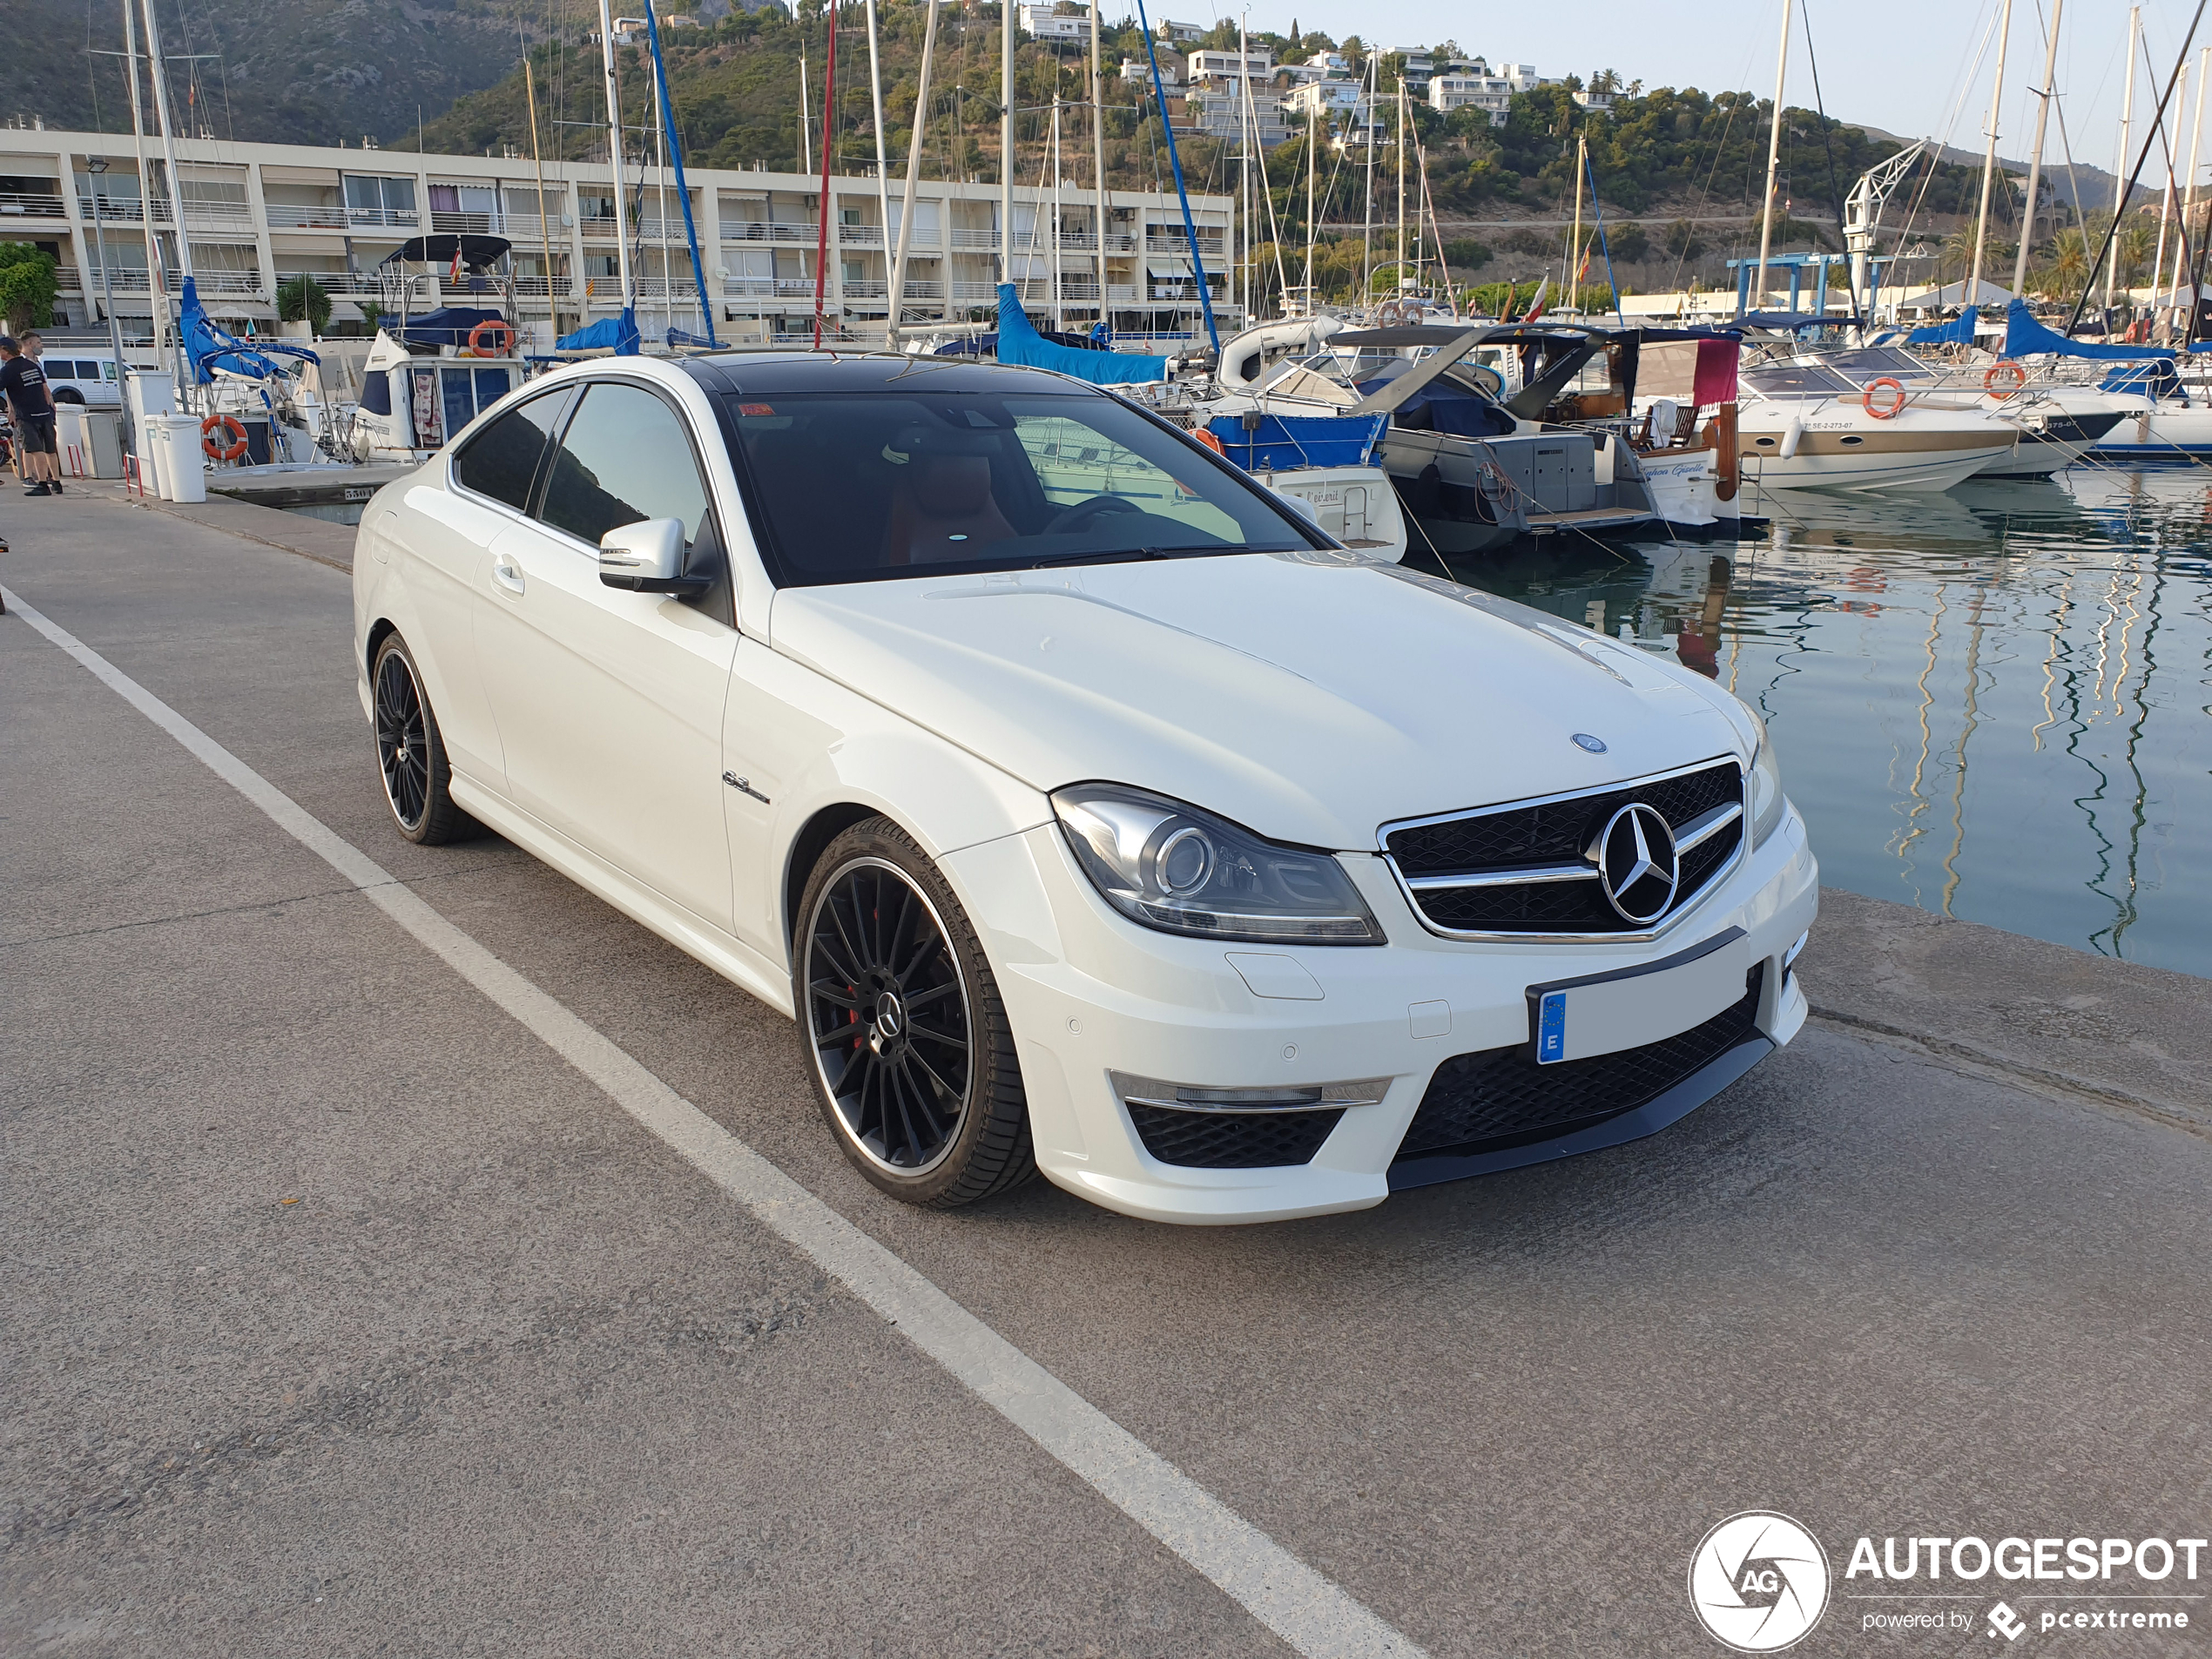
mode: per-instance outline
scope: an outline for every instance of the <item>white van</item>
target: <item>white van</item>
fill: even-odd
[[[122,403],[121,389],[112,353],[89,354],[72,347],[57,347],[50,345],[42,354],[38,364],[46,375],[51,396],[58,403],[72,403],[103,408],[118,408]]]

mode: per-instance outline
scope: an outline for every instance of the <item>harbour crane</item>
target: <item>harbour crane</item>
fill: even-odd
[[[1923,138],[1910,145],[1877,164],[1859,178],[1847,198],[1844,240],[1850,260],[1853,293],[1866,294],[1869,309],[1872,309],[1872,291],[1869,286],[1871,258],[1874,251],[1881,213],[1887,199],[1919,157],[1932,146],[1933,140]]]

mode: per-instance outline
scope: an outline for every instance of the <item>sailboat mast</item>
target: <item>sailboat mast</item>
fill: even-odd
[[[133,0],[124,0],[123,10],[125,30],[125,65],[129,78],[134,144],[140,192],[139,213],[146,250],[150,293],[158,339],[160,323],[169,320],[164,262],[160,255],[153,212],[153,196],[145,148]]]
[[[940,0],[924,0],[926,20],[914,115],[912,124],[900,224],[889,281],[887,316],[887,347],[894,351],[898,349],[906,272],[915,212],[916,185],[930,115],[930,95]]]
[[[1014,255],[1015,95],[1015,0],[1001,0],[1002,17],[1001,43],[1001,282],[1014,283]]]
[[[1052,179],[1051,200],[1052,280],[1055,326],[1055,331],[1065,332],[1066,322],[1061,246],[1062,99],[1055,87],[1052,112],[1051,152]]]
[[[625,193],[617,63],[609,0],[598,0],[602,29],[603,60],[617,226],[617,271],[624,313],[631,312],[635,300],[630,251],[629,226]]]
[[[1985,160],[1971,270],[1965,292],[1965,304],[1971,307],[1978,302],[1986,235],[1991,196],[1995,172],[2001,98],[2013,5],[2012,0],[2005,0],[1987,125]]]
[[[2196,105],[2191,131],[2188,163],[2182,186],[2181,218],[2178,225],[2176,256],[2169,291],[2169,304],[2178,307],[2180,302],[2179,290],[2188,266],[2190,249],[2189,226],[2196,195],[2195,181],[2197,174],[2207,89],[2207,70],[2212,67],[2212,46],[2200,50]]]
[[[550,249],[544,175],[539,138],[537,109],[535,102],[534,70],[527,54],[524,62],[529,112],[530,118],[533,161],[536,177],[541,240],[551,330],[556,337],[560,333],[560,312],[556,295],[553,259]]]
[[[1309,152],[1306,186],[1305,293],[1305,314],[1312,315],[1316,299],[1314,266],[1316,241],[1315,212],[1316,209],[1315,187],[1318,171],[1318,138],[1322,118],[1318,108],[1309,111]]]
[[[1769,152],[1763,201],[1760,248],[1756,278],[1751,287],[1749,308],[1755,311],[1764,304],[1766,273],[1770,252],[1774,201],[1776,193],[1788,51],[1792,15],[1791,0],[1784,0],[1782,25],[1771,113]]]
[[[1406,135],[1408,116],[1405,80],[1401,65],[1395,99],[1397,120],[1396,165],[1397,178],[1397,229],[1392,300],[1401,297],[1405,287],[1406,233]]]
[[[1364,306],[1371,301],[1374,145],[1373,140],[1374,105],[1379,91],[1379,54],[1369,48],[1368,66],[1369,87],[1362,136],[1365,156],[1365,194],[1363,215],[1360,303]]]
[[[1096,239],[1095,259],[1099,321],[1110,336],[1106,257],[1106,243],[1109,214],[1103,163],[1103,121],[1106,84],[1101,53],[1098,8],[1103,0],[1088,0],[1092,93],[1092,129],[1094,159],[1094,180],[1096,198],[1095,220]]]
[[[1249,71],[1247,37],[1248,12],[1240,12],[1238,23],[1238,92],[1239,164],[1243,228],[1241,255],[1235,267],[1241,274],[1241,303],[1244,322],[1249,327],[1255,320],[1251,294],[1253,272],[1251,138],[1248,124],[1244,120],[1244,78]]]
[[[2127,56],[2127,69],[2118,155],[2114,170],[2115,191],[2114,214],[2115,225],[2126,209],[2128,158],[2135,85],[2135,73],[2141,24],[2141,6],[2131,7]],[[2106,273],[2106,306],[2108,311],[2114,304],[2119,251],[2117,236],[2114,237]]]
[[[1578,134],[1576,174],[1573,232],[1568,251],[1567,265],[1562,275],[1562,287],[1568,307],[1579,309],[1579,288],[1577,264],[1580,254],[1584,178],[1586,173],[1587,134]]]
[[[838,0],[829,0],[823,112],[819,128],[821,167],[818,204],[818,237],[813,318],[813,347],[820,348],[824,318],[824,299],[833,209],[831,185],[834,100],[834,79],[839,10]]]
[[[2046,128],[2054,90],[2055,58],[2064,0],[2054,0],[2047,44],[2047,56],[2034,134],[2023,218],[2012,285],[2013,294],[2019,296],[2024,289],[2029,246],[2034,227]],[[2200,74],[2200,105],[2202,83]]]
[[[866,0],[866,17],[868,41],[869,66],[880,224],[880,234],[887,239],[890,234],[888,185],[875,0]]]
[[[152,0],[142,0],[143,17],[146,28],[148,67],[160,131],[180,278],[185,286],[192,285],[193,275],[189,233],[184,211],[181,179],[177,161],[162,54]],[[183,300],[180,294],[174,317],[174,347],[179,365],[178,395],[188,408],[193,378],[182,324]],[[142,188],[142,210],[151,213],[151,201]]]

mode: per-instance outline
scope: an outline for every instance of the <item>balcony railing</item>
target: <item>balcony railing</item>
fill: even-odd
[[[0,216],[18,216],[44,219],[61,219],[64,217],[64,199],[58,193],[0,192]]]
[[[314,205],[277,202],[268,202],[265,208],[267,224],[273,228],[309,228],[346,230],[353,224],[343,205]]]
[[[348,206],[346,212],[350,224],[354,226],[368,226],[410,228],[419,226],[420,216],[416,210],[395,208],[374,208],[363,206]]]
[[[719,239],[725,242],[772,242],[813,246],[819,242],[819,229],[814,224],[725,219],[719,221]]]
[[[433,209],[431,216],[433,232],[469,234],[501,234],[501,215],[496,212],[476,212]]]
[[[261,297],[265,291],[261,275],[256,271],[202,271],[195,273],[196,287],[203,294],[221,294]],[[181,279],[172,273],[170,279],[171,292],[181,291]]]
[[[389,285],[375,273],[285,270],[278,272],[278,286],[305,274],[334,297],[358,297],[379,299],[396,291],[396,283]],[[408,278],[409,296],[427,299],[430,292],[429,279],[419,275]]]
[[[543,276],[519,275],[513,279],[514,291],[517,295],[526,297],[570,296],[575,290],[573,280],[565,276],[549,279]]]
[[[841,286],[843,294],[848,298],[867,299],[882,299],[887,297],[888,285],[887,280],[880,279],[846,280]],[[908,283],[907,287],[910,292],[913,285]]]

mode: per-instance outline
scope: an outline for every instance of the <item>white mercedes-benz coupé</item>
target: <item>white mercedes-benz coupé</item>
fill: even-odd
[[[1261,1221],[1372,1206],[1393,1190],[1623,1143],[1672,1123],[1797,1033],[1807,1008],[1791,968],[1817,907],[1817,867],[1757,717],[1724,691],[1673,664],[1545,615],[1339,548],[1286,502],[1161,419],[1106,391],[1044,373],[956,360],[785,353],[586,361],[523,386],[365,511],[355,564],[356,664],[393,819],[418,843],[496,830],[794,1020],[827,1125],[860,1173],[894,1197],[942,1207],[982,1199],[1034,1173],[1116,1211],[1174,1222]]]

